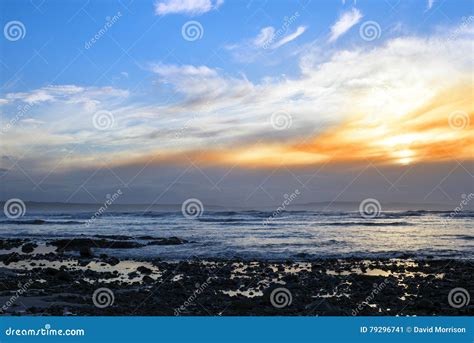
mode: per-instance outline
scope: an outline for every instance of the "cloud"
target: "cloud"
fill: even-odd
[[[282,162],[291,165],[304,165],[328,161],[333,157],[339,161],[360,161],[367,157],[378,163],[403,163],[469,157],[473,130],[453,130],[448,123],[449,113],[462,110],[472,123],[474,119],[469,95],[473,91],[470,85],[472,33],[453,36],[447,31],[443,36],[423,37],[407,36],[391,39],[376,47],[364,45],[342,50],[333,50],[321,56],[319,51],[308,50],[300,58],[299,73],[292,77],[269,77],[251,81],[243,74],[232,74],[204,65],[153,64],[149,70],[154,73],[158,87],[156,97],[149,95],[145,104],[128,101],[123,91],[108,87],[82,87],[76,86],[46,87],[22,93],[7,94],[6,98],[28,101],[43,99],[42,106],[34,107],[28,115],[48,123],[39,130],[32,125],[16,126],[2,135],[2,145],[10,156],[27,151],[31,158],[41,159],[43,164],[54,159],[54,153],[68,145],[76,144],[83,148],[60,167],[91,165],[108,158],[118,165],[158,156],[165,156],[168,164],[187,161],[188,155],[205,164],[238,164],[255,167],[273,165]],[[114,114],[114,130],[104,131],[95,130],[91,123],[93,112],[84,110],[82,98],[96,101]],[[271,120],[273,114],[282,112],[291,116],[291,124],[286,130],[278,131],[273,128]],[[165,100],[161,97],[164,88],[173,94]],[[354,151],[350,147],[360,147],[360,152]]]
[[[171,107],[174,111],[188,111],[205,106],[207,109],[215,108],[224,102],[228,102],[231,99],[234,103],[239,101],[247,95],[253,92],[253,86],[249,81],[244,78],[240,78],[224,75],[217,70],[204,66],[161,64],[156,64],[151,67],[152,71],[158,75],[160,83],[167,85],[171,85],[176,93],[184,96],[185,101],[175,106]],[[224,100],[221,103],[220,99]]]
[[[350,11],[343,13],[336,22],[332,25],[331,30],[330,36],[328,42],[332,42],[336,41],[339,37],[343,35],[351,28],[359,22],[363,16],[359,10],[354,8]]]
[[[283,38],[272,45],[272,48],[276,49],[292,41],[301,35],[305,32],[307,28],[304,26],[299,26],[296,31],[283,37]]]
[[[261,29],[257,36],[251,39],[247,39],[240,43],[227,45],[225,48],[232,53],[233,57],[240,62],[248,62],[252,61],[262,54],[262,51],[269,51],[277,49],[290,42],[296,39],[300,36],[307,30],[307,26],[299,26],[295,31],[288,33],[289,26],[283,26],[278,30],[271,26],[268,26]],[[290,18],[291,22],[295,21],[299,16],[298,12]]]
[[[194,16],[203,14],[210,11],[219,8],[223,4],[224,0],[167,0],[163,1],[155,1],[155,15],[179,14],[180,13]]]
[[[6,98],[10,101],[21,101],[31,105],[34,104],[49,102],[57,102],[59,101],[71,103],[83,103],[91,106],[100,103],[99,98],[120,97],[128,97],[128,91],[111,87],[84,87],[73,85],[51,85],[27,92],[23,92],[7,93]]]
[[[433,6],[435,2],[435,0],[428,0],[427,3],[427,10],[430,10]]]
[[[26,119],[22,119],[21,122],[28,124],[37,125],[41,125],[46,123],[44,121],[33,118],[24,118]]]
[[[280,47],[292,41],[301,35],[306,31],[307,27],[303,26],[299,26],[293,33],[287,33],[288,28],[276,30],[274,27],[269,26],[262,28],[257,37],[251,40],[255,48],[262,48],[266,49],[268,48],[275,49]]]
[[[275,34],[275,28],[274,28],[270,26],[269,27],[265,27],[261,29],[260,33],[253,40],[253,44],[257,47],[262,47],[268,42],[272,40]]]

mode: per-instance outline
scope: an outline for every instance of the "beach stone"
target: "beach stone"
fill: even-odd
[[[152,273],[152,270],[144,266],[139,266],[137,269],[137,271],[143,274],[144,274],[148,275]]]
[[[29,242],[30,243],[26,243],[21,247],[21,251],[24,253],[32,253],[37,246],[37,244]]]
[[[148,243],[148,245],[178,245],[186,243],[188,243],[188,241],[177,237],[172,237],[168,238],[161,238],[154,241]]]
[[[109,257],[111,258],[108,258],[105,262],[112,266],[114,266],[120,263],[120,260],[118,258],[114,257]]]
[[[142,280],[144,280],[142,281],[146,284],[154,283],[155,281],[154,279],[146,275],[145,275]]]
[[[68,272],[64,271],[58,271],[55,276],[58,280],[67,281],[72,281],[73,278],[72,277]]]

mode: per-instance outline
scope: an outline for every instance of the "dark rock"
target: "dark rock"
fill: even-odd
[[[51,244],[55,246],[60,250],[79,250],[82,248],[99,248],[120,249],[137,248],[145,246],[137,242],[130,241],[110,240],[105,239],[79,238],[73,239],[62,239],[54,241]]]
[[[143,282],[146,284],[154,283],[155,281],[154,279],[146,275],[143,278]]]
[[[120,260],[118,258],[114,257],[111,257],[107,258],[104,262],[108,263],[110,265],[114,266],[120,263]]]
[[[24,253],[28,253],[28,254],[33,252],[34,250],[38,245],[34,243],[28,242],[30,243],[26,243],[21,247],[21,251]]]
[[[137,269],[137,271],[143,274],[144,274],[148,275],[152,273],[152,270],[144,266],[139,266]]]
[[[22,239],[3,239],[1,240],[0,241],[0,249],[3,250],[8,250],[14,248],[20,247],[26,240]]]
[[[168,238],[161,238],[154,241],[148,243],[148,245],[178,245],[186,243],[188,243],[188,241],[177,237],[172,237]]]
[[[68,281],[72,281],[73,278],[72,277],[68,272],[64,271],[60,271],[56,273],[55,278],[59,279],[57,280]]]

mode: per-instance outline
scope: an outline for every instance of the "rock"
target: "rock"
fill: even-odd
[[[136,272],[132,272],[128,273],[129,280],[130,279],[132,279],[137,277],[140,275]]]
[[[30,243],[26,243],[21,247],[21,251],[24,253],[32,253],[37,246],[37,244],[29,242]]]
[[[55,278],[59,279],[57,280],[68,281],[72,281],[73,278],[72,277],[68,272],[64,271],[60,271],[56,273]]]
[[[145,275],[142,280],[143,280],[143,282],[147,284],[154,283],[155,281],[154,279],[146,275]]]
[[[84,247],[93,248],[99,248],[120,249],[137,248],[146,246],[137,242],[124,240],[111,240],[103,239],[81,238],[76,238],[74,239],[61,239],[53,241],[51,244],[55,246],[60,250],[79,250]]]
[[[3,250],[7,250],[21,246],[26,240],[20,239],[4,239],[0,240],[0,249]]]
[[[112,266],[114,266],[120,263],[120,260],[118,258],[114,257],[110,257],[103,262],[105,262]]]
[[[148,243],[148,245],[178,245],[186,243],[188,243],[188,241],[177,237],[172,237],[168,238],[161,238],[154,241]]]
[[[144,266],[139,266],[137,269],[137,271],[143,274],[144,274],[148,275],[152,273],[152,270]]]

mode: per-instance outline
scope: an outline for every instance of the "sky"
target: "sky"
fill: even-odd
[[[473,40],[474,22],[472,1],[335,0],[331,1],[130,0],[111,1],[1,0],[0,17],[3,30],[0,46],[0,200],[16,197],[27,201],[102,202],[107,195],[122,189],[121,203],[180,203],[193,196],[206,204],[253,207],[278,204],[297,189],[301,192],[298,203],[352,201],[373,197],[383,202],[444,203],[455,204],[474,189]]]

